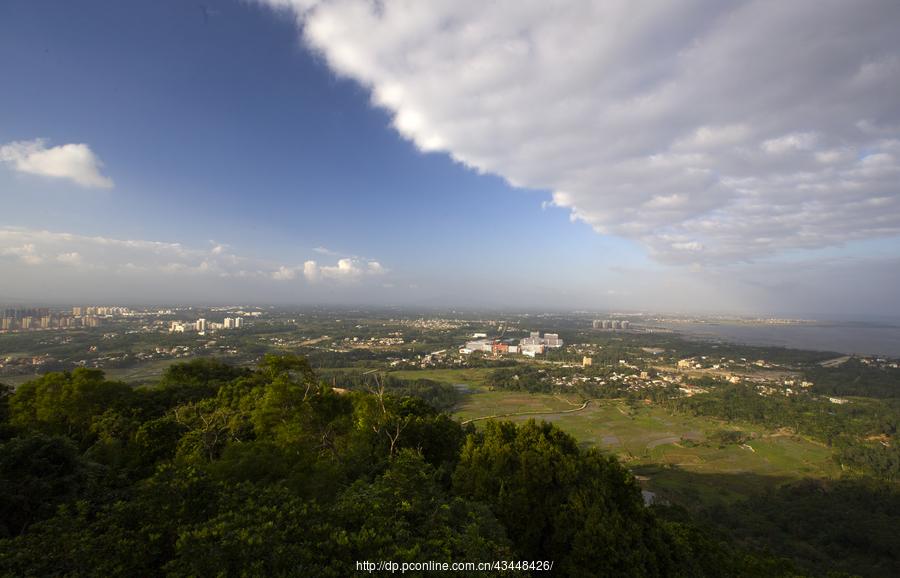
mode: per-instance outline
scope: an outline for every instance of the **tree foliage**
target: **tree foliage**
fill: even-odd
[[[578,446],[574,439],[548,423],[488,423],[482,432],[463,426],[419,397],[400,395],[386,386],[338,392],[316,376],[305,359],[289,356],[266,356],[255,370],[233,369],[216,362],[193,362],[172,367],[156,386],[135,388],[107,379],[96,369],[49,374],[19,387],[0,408],[13,437],[0,445],[0,576],[161,576],[165,575],[274,576],[347,576],[361,560],[425,561],[552,560],[559,575],[694,576],[789,575],[791,568],[739,551],[686,523],[662,520],[644,506],[633,476],[613,458]]]

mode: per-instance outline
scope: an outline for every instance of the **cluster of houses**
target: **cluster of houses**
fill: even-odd
[[[473,333],[473,340],[466,342],[464,346],[458,350],[460,354],[466,355],[476,352],[488,353],[495,356],[520,354],[532,358],[540,354],[544,354],[547,349],[555,349],[563,346],[563,342],[556,333],[545,333],[542,337],[540,332],[530,332],[529,337],[520,339],[517,345],[513,345],[510,340],[488,339],[486,333]]]

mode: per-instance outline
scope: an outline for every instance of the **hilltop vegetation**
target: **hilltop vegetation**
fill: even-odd
[[[557,575],[704,576],[794,576],[794,568],[786,561],[748,553],[687,522],[663,519],[644,506],[634,478],[612,457],[580,448],[574,439],[547,423],[489,423],[482,431],[466,428],[417,397],[394,395],[384,389],[338,393],[317,377],[303,358],[269,355],[252,371],[206,361],[175,365],[152,387],[133,388],[88,369],[46,375],[1,398],[5,441],[0,448],[0,574],[12,576],[304,575],[345,576],[362,560],[429,561],[552,560]]]
[[[826,367],[816,366],[806,370],[806,377],[815,383],[814,390],[822,394],[833,395],[861,396],[876,398],[900,398],[900,369],[889,367],[880,367],[868,365],[856,358],[852,358],[834,367]]]
[[[761,425],[772,430],[783,429],[812,438],[836,450],[835,460],[844,469],[891,481],[900,480],[900,448],[894,441],[900,427],[900,369],[871,367],[854,358],[836,367],[807,368],[805,375],[813,379],[811,391],[762,394],[754,382],[732,383],[713,375],[692,376],[684,380],[694,390],[687,396],[680,389],[681,383],[660,383],[651,387],[628,387],[624,381],[604,381],[619,376],[633,376],[638,370],[630,367],[603,365],[575,369],[560,365],[524,365],[513,368],[501,368],[493,370],[486,382],[493,388],[501,391],[576,395],[583,399],[615,398],[653,403],[674,412]],[[852,400],[837,399],[835,404],[827,395],[854,395]],[[648,379],[652,379],[656,371],[647,367]],[[580,381],[571,379],[575,371]]]
[[[900,448],[884,440],[892,440],[900,427],[900,407],[895,400],[857,399],[851,404],[834,404],[822,399],[778,396],[762,396],[742,385],[719,383],[708,393],[691,397],[673,398],[665,402],[667,406],[680,411],[760,424],[772,428],[783,428],[818,439],[837,450],[836,460],[846,469],[855,470],[886,480],[900,480]]]
[[[701,523],[755,551],[769,551],[793,560],[804,571],[824,575],[833,570],[868,576],[897,575],[900,570],[900,540],[893,530],[900,522],[900,493],[897,485],[900,457],[894,441],[899,420],[894,399],[855,397],[840,405],[818,395],[761,395],[753,384],[735,384],[708,376],[689,379],[703,390],[689,397],[671,388],[632,391],[623,387],[602,389],[553,382],[563,367],[533,366],[514,371],[499,368],[486,377],[486,384],[456,409],[456,415],[466,420],[501,414],[518,421],[537,411],[587,446],[601,447],[618,455],[667,506],[654,506],[666,518]],[[593,393],[589,406],[573,413],[563,413]]]

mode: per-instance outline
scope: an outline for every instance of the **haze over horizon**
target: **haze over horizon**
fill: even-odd
[[[623,2],[400,2],[285,0],[123,3],[96,0],[81,3],[7,2],[0,9],[0,59],[4,84],[0,111],[0,302],[43,302],[336,304],[708,312],[839,318],[900,317],[900,35],[900,4],[888,1],[836,2],[633,3]]]

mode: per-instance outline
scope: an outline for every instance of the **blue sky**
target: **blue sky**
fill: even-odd
[[[632,207],[620,201],[622,192],[591,197],[597,188],[621,186],[605,177],[584,182],[572,178],[594,165],[572,166],[573,153],[543,148],[558,135],[531,131],[512,142],[503,125],[453,138],[452,124],[469,122],[468,109],[426,104],[415,109],[430,129],[452,135],[433,148],[421,123],[404,124],[407,102],[372,102],[396,86],[413,95],[425,74],[414,68],[383,78],[402,49],[382,43],[370,46],[357,30],[360,46],[323,25],[330,7],[266,7],[264,2],[74,2],[10,1],[0,6],[0,145],[42,140],[45,148],[84,142],[110,186],[83,186],[73,180],[21,171],[15,146],[0,165],[0,227],[7,227],[0,299],[56,301],[103,299],[382,303],[396,304],[701,309],[747,311],[796,310],[804,298],[779,302],[772,290],[746,281],[797,256],[821,273],[872,254],[890,262],[898,257],[896,236],[883,232],[879,234],[840,234],[806,246],[786,234],[783,245],[737,256],[735,247],[754,246],[727,237],[706,239],[669,225],[699,217],[666,208],[659,220],[635,221],[647,208],[681,203],[682,193],[662,191]],[[809,122],[814,130],[755,136],[774,150],[803,146],[803,134],[823,135],[821,142],[840,132]],[[727,223],[741,215],[724,213],[707,186],[686,182],[676,186],[698,189],[690,203]],[[175,269],[153,248],[145,264],[128,241],[178,244]],[[340,56],[347,47],[375,55],[368,68]],[[120,241],[121,250],[92,248],[97,238]],[[469,98],[448,76],[446,93]],[[845,296],[837,292],[810,308],[820,309]],[[539,156],[509,156],[518,147],[540,151]],[[126,265],[154,279],[150,282],[122,272]],[[670,248],[712,255],[684,259]],[[488,86],[476,96],[496,99],[497,89]],[[530,108],[524,126],[544,113]],[[153,267],[167,267],[173,278],[153,273]],[[895,190],[871,195],[897,200]],[[753,233],[753,240],[781,233]]]

